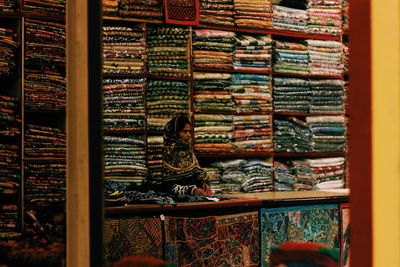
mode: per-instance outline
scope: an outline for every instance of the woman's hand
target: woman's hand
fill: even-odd
[[[193,192],[193,195],[198,196],[207,196],[208,194],[203,189],[199,188],[195,188]]]
[[[212,195],[212,193],[211,186],[209,184],[205,183],[204,183],[202,187],[202,188],[206,193],[208,195]]]

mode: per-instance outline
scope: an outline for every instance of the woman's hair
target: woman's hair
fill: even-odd
[[[171,139],[171,138],[178,139],[179,137],[179,132],[180,132],[184,129],[185,125],[190,124],[190,122],[186,114],[181,114],[172,118],[166,125],[164,129],[164,140]]]

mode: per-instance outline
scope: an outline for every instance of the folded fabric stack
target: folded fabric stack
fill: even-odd
[[[342,3],[342,29],[345,30],[349,30],[349,0],[343,0]]]
[[[231,79],[231,74],[217,73],[193,73],[194,83],[193,95],[194,101],[194,108],[196,112],[234,112],[234,105],[232,99],[232,94],[230,86],[232,82]]]
[[[128,184],[133,187],[142,185],[145,181],[147,177],[148,170],[146,166],[146,161],[145,142],[142,137],[131,135],[129,137],[109,136],[104,136],[104,153],[105,157],[104,162],[105,167],[104,172],[104,179],[118,181]]]
[[[309,39],[307,40],[309,52],[309,59],[310,73],[313,75],[320,75],[337,76],[343,74],[344,66],[342,62],[343,52],[343,44],[337,41],[333,41],[315,40]]]
[[[308,33],[321,34],[340,35],[342,32],[342,0],[308,0],[307,10],[309,16]]]
[[[247,180],[247,176],[243,168],[243,164],[248,162],[244,159],[235,159],[233,160],[216,161],[211,163],[211,166],[220,170],[221,176],[221,189],[222,193],[237,193],[242,191],[242,184]]]
[[[18,46],[17,36],[16,32],[12,29],[0,28],[0,52],[1,50],[0,57],[0,76],[4,76],[16,74],[16,70],[17,52],[16,50]]]
[[[310,80],[311,97],[310,100],[310,114],[340,114],[344,112],[343,101],[343,93],[344,81],[337,79],[325,79],[321,80]]]
[[[343,101],[344,103],[344,109],[345,115],[348,111],[348,100],[349,94],[348,96],[349,90],[349,81],[347,81],[349,80],[345,81],[343,91],[344,97],[343,95],[344,101]]]
[[[159,19],[163,18],[163,8],[161,0],[118,0],[119,8],[118,12],[120,16],[125,17],[147,18],[152,19]]]
[[[274,111],[277,112],[307,113],[309,112],[310,98],[311,94],[309,86],[309,81],[304,79],[293,78],[287,77],[274,77],[274,87],[273,91],[274,95],[273,97],[274,101]]]
[[[312,134],[307,124],[299,119],[290,116],[287,120],[279,119],[274,119],[274,136],[275,152],[312,152]]]
[[[274,29],[286,30],[302,32],[307,32],[308,15],[306,10],[291,8],[283,6],[277,5],[273,5],[273,25]]]
[[[314,180],[313,189],[316,190],[323,190],[343,188],[343,183],[345,168],[344,164],[345,160],[343,157],[338,157],[334,158],[326,158],[308,159],[305,161],[309,164],[312,176]]]
[[[316,116],[314,117],[307,117],[306,120],[311,129],[313,142],[313,150],[316,152],[340,152],[344,151],[346,143],[346,129],[345,120],[343,116]]]
[[[23,0],[23,4],[22,9],[24,13],[27,13],[38,16],[49,16],[53,17],[58,16],[65,16],[65,0]]]
[[[157,27],[151,27],[147,28],[147,46],[148,59],[147,63],[149,72],[154,75],[181,77],[189,77],[188,48],[189,28],[170,27],[164,26],[159,26]]]
[[[103,119],[104,125],[104,130],[107,132],[115,132],[140,130],[144,130],[145,114],[144,97],[146,85],[146,78],[132,78],[130,79],[104,79],[103,83],[104,101]]]
[[[233,115],[207,114],[195,114],[194,141],[195,145],[194,146],[195,151],[200,152],[230,152],[233,150],[232,139],[233,125],[232,127]]]
[[[234,32],[214,30],[197,29],[193,31],[193,42],[192,46],[193,52],[193,65],[197,67],[210,68],[229,69],[233,69],[233,55],[235,43],[235,38],[236,34]]]
[[[144,24],[138,24],[134,27],[103,27],[103,72],[106,74],[112,73],[125,74],[143,74],[146,70],[145,62],[146,58],[145,41],[145,31]]]
[[[118,0],[102,0],[102,8],[104,16],[118,16]]]
[[[274,58],[274,71],[281,73],[287,73],[307,75],[309,72],[309,55],[307,46],[301,43],[288,42],[280,41],[275,41]]]
[[[272,5],[271,0],[234,0],[234,8],[235,12],[234,14],[235,22],[236,26],[244,28],[254,28],[263,29],[272,28],[273,22],[273,16]]]
[[[343,50],[344,58],[343,56],[344,60],[343,59],[344,67],[344,74],[348,74],[349,72],[349,58],[350,54],[349,45],[347,44],[343,44]]]
[[[200,0],[200,23],[204,24],[230,27],[234,27],[234,19],[233,17],[234,13],[234,9],[233,0]]]
[[[14,137],[20,135],[21,121],[19,115],[19,100],[15,98],[0,95],[0,137],[5,136]]]
[[[240,113],[243,112],[268,112],[272,111],[271,83],[270,77],[266,75],[250,74],[232,74],[232,84],[231,89],[236,112]]]
[[[211,189],[213,194],[221,194],[222,192],[222,188],[220,178],[221,180],[221,173],[219,169],[214,167],[203,167],[203,169],[207,174],[207,178],[210,183]]]
[[[233,65],[235,70],[261,71],[270,71],[271,69],[272,40],[270,36],[264,35],[255,36],[247,35],[237,35],[235,38],[236,42],[236,46],[234,52],[234,60]]]
[[[25,69],[24,93],[25,95],[25,110],[54,111],[60,111],[65,110],[66,106],[66,78],[62,74],[55,71],[45,71],[33,70]]]
[[[19,8],[19,2],[16,0],[0,0],[0,12],[5,13],[14,13],[18,12]]]
[[[147,136],[147,165],[149,174],[148,175],[148,180],[151,185],[160,185],[162,182],[162,176],[163,154],[163,136]]]
[[[242,184],[242,190],[247,193],[262,192],[270,191],[273,189],[272,168],[272,163],[265,160],[250,159],[246,161],[248,162],[242,164],[242,167],[246,175],[246,180]]]
[[[295,180],[294,189],[295,191],[299,191],[312,190],[314,186],[315,180],[312,174],[311,169],[309,165],[306,160],[300,160],[293,160],[288,162],[290,165],[291,172],[295,175]]]
[[[294,187],[296,182],[296,178],[291,169],[286,163],[278,161],[274,161],[274,191],[294,191]]]
[[[147,117],[147,129],[153,131],[163,131],[165,126],[169,121],[170,119],[170,117],[163,118]]]
[[[61,64],[66,62],[65,49],[66,42],[65,25],[59,23],[42,21],[29,19],[25,19],[25,65],[34,65],[42,67],[42,64]]]
[[[235,151],[246,152],[273,152],[272,137],[272,126],[271,115],[235,115],[233,118],[234,131],[233,133],[234,141],[233,145]]]

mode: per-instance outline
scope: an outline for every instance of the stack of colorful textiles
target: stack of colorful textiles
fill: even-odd
[[[210,68],[229,69],[233,69],[233,55],[235,43],[235,38],[236,34],[234,32],[214,30],[197,29],[193,31],[193,45],[192,43],[193,51],[193,65],[197,67]]]
[[[306,120],[309,125],[312,132],[313,146],[313,150],[316,152],[340,152],[344,151],[346,143],[346,129],[345,120],[344,116],[317,116],[313,117],[307,117]]]
[[[312,190],[315,182],[315,180],[312,175],[310,167],[306,160],[303,160],[299,159],[301,160],[296,160],[288,161],[288,165],[289,163],[291,171],[295,177],[295,182],[294,189],[295,191],[299,191]]]
[[[235,70],[262,71],[270,71],[271,69],[272,40],[270,36],[262,35],[257,36],[257,35],[252,36],[250,35],[238,35],[235,37],[236,43],[234,54],[234,60],[233,65]]]
[[[347,81],[349,80],[345,81],[343,91],[343,95],[344,101],[343,99],[344,105],[344,109],[345,115],[348,111],[348,100],[349,94],[348,96],[349,90],[349,81]]]
[[[342,3],[342,29],[345,30],[349,30],[349,0],[343,0]]]
[[[246,180],[242,184],[242,190],[247,193],[262,192],[270,191],[273,189],[272,168],[272,163],[265,160],[250,159],[245,163],[241,165],[246,175]]]
[[[233,17],[234,13],[234,9],[233,0],[200,0],[200,23],[205,24],[212,25],[216,25],[230,27],[234,27],[234,19]]]
[[[134,27],[103,27],[103,70],[105,74],[111,73],[126,74],[143,74],[146,70],[145,62],[146,58],[145,43],[145,31],[144,24],[139,24]]]
[[[310,114],[340,114],[344,112],[343,101],[343,93],[344,81],[337,79],[325,79],[321,80],[310,80],[311,95],[310,102]]]
[[[232,84],[231,89],[236,112],[238,113],[245,112],[268,112],[272,111],[271,83],[270,77],[266,75],[250,74],[232,74]]]
[[[163,131],[165,126],[168,122],[170,119],[170,117],[163,118],[147,117],[147,129],[151,131]]]
[[[19,1],[15,0],[1,0],[0,3],[0,12],[5,13],[16,13],[19,9]]]
[[[286,30],[302,32],[307,32],[308,15],[306,10],[291,8],[283,6],[277,5],[273,5],[273,25],[274,29]]]
[[[102,8],[104,16],[118,16],[118,0],[102,0]]]
[[[146,166],[146,161],[145,142],[142,137],[131,135],[129,137],[109,136],[104,136],[104,153],[105,157],[104,162],[105,167],[104,174],[104,179],[119,181],[130,185],[134,187],[136,186],[140,186],[146,181],[148,170]]]
[[[104,107],[103,114],[104,128],[106,132],[116,132],[125,131],[144,130],[145,115],[144,96],[146,85],[146,78],[132,78],[130,79],[104,79],[103,83],[104,99]]]
[[[214,167],[204,167],[203,169],[207,174],[207,178],[210,183],[212,192],[214,194],[221,194],[222,192],[222,188],[220,178],[221,180],[221,173],[219,169]]]
[[[307,9],[309,17],[308,32],[315,34],[321,34],[340,35],[342,32],[342,0],[308,0],[308,4]]]
[[[25,107],[27,110],[52,111],[60,111],[65,110],[66,106],[66,78],[61,74],[57,72],[53,71],[45,71],[33,70],[25,69],[25,80],[24,85],[25,103]]]
[[[181,77],[189,77],[188,48],[189,28],[185,28],[161,26],[147,28],[147,46],[148,59],[147,63],[149,72],[153,75]]]
[[[5,136],[14,137],[20,134],[21,125],[21,121],[19,117],[19,100],[15,98],[0,95],[0,137]]]
[[[0,54],[0,76],[4,76],[16,74],[16,70],[17,52],[16,50],[18,46],[17,36],[16,32],[12,29],[0,28],[0,51],[2,51]]]
[[[246,173],[243,169],[243,164],[248,162],[244,159],[235,159],[233,160],[228,160],[212,162],[211,166],[220,170],[221,176],[221,189],[222,193],[237,193],[242,191],[242,185],[247,179]]]
[[[195,145],[194,146],[195,151],[202,152],[230,152],[233,150],[232,139],[233,125],[232,127],[233,115],[207,114],[195,114],[194,141]]]
[[[307,46],[301,43],[288,42],[280,41],[275,41],[274,58],[274,71],[281,73],[288,73],[306,75],[309,73],[309,61],[308,63],[309,55]]]
[[[349,46],[348,44],[344,44],[343,47],[343,51],[344,57],[343,55],[344,60],[343,58],[344,68],[344,74],[348,74],[349,72],[349,59],[350,53]]]
[[[272,28],[273,22],[272,23],[273,18],[273,14],[271,0],[234,0],[234,7],[235,11],[234,15],[235,21],[236,26],[246,28],[254,28],[263,29]]]
[[[23,4],[22,8],[24,13],[27,13],[38,16],[49,16],[54,17],[61,16],[65,16],[65,0],[23,0]]]
[[[278,161],[274,161],[274,191],[294,191],[294,187],[296,182],[296,178],[295,176],[288,165],[282,162]]]
[[[28,124],[25,128],[25,157],[34,160],[44,160],[48,158],[63,160],[65,160],[66,154],[66,136],[65,132],[59,129],[55,128]]]
[[[274,111],[277,112],[307,113],[309,112],[310,96],[311,94],[309,86],[309,81],[304,79],[293,78],[287,77],[274,77],[274,87],[273,91],[274,95]]]
[[[234,131],[233,133],[234,141],[233,145],[235,151],[246,152],[273,152],[272,137],[272,124],[271,115],[235,115],[233,118]]]
[[[342,62],[343,52],[343,44],[336,41],[332,41],[316,40],[309,39],[307,40],[309,52],[309,56],[310,64],[309,62],[310,70],[311,75],[320,75],[337,76],[343,74],[344,66]]]
[[[42,21],[29,19],[25,19],[25,65],[34,65],[42,67],[43,64],[62,64],[66,62],[65,49],[66,42],[65,25],[59,23]]]
[[[312,152],[312,134],[307,124],[299,119],[294,117],[290,117],[284,120],[280,119],[274,119],[274,134],[275,152]]]
[[[334,158],[327,158],[307,159],[306,162],[310,166],[311,174],[314,180],[313,187],[314,190],[323,190],[343,188],[343,182],[345,169],[344,165],[345,159],[342,157],[338,157]]]
[[[194,104],[194,108],[196,112],[234,112],[234,107],[232,99],[232,94],[230,86],[231,84],[231,74],[217,73],[193,73],[194,83],[194,88],[193,92]]]
[[[120,16],[125,17],[147,18],[152,19],[159,19],[163,18],[163,14],[162,1],[160,0],[118,0],[119,7],[118,12]]]
[[[147,165],[149,174],[148,176],[148,180],[150,184],[154,185],[158,185],[162,183],[162,176],[163,154],[163,136],[147,136]]]

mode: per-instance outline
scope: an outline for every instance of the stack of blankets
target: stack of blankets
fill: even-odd
[[[272,23],[273,18],[273,14],[271,0],[234,0],[234,8],[235,12],[234,13],[235,23],[237,27],[246,28],[254,28],[263,29],[272,28],[273,22]]]
[[[66,40],[65,25],[60,23],[40,21],[40,20],[25,19],[25,65],[34,65],[42,67],[43,64],[65,64],[66,60],[65,51]]]
[[[186,77],[190,76],[189,75],[188,48],[189,28],[163,26],[147,27],[147,47],[148,59],[147,63],[149,72],[153,75],[163,76]]]
[[[234,19],[233,17],[234,13],[234,9],[233,0],[200,0],[200,23],[204,24],[221,26],[230,27],[234,27]]]
[[[145,18],[154,19],[162,19],[163,15],[162,0],[118,0],[119,7],[118,12],[120,16],[125,17]]]
[[[0,28],[0,50],[2,51],[0,54],[0,76],[4,76],[16,74],[16,70],[17,52],[16,50],[18,46],[17,36],[16,32],[12,29]]]
[[[19,9],[19,1],[15,0],[4,0],[0,1],[0,12],[5,13],[16,13]]]
[[[344,66],[342,62],[343,52],[343,44],[339,42],[335,41],[331,41],[317,40],[308,39],[307,41],[309,52],[308,50],[309,56],[310,64],[310,73],[313,75],[320,75],[337,76],[343,74]]]
[[[197,29],[193,31],[193,42],[192,46],[193,52],[193,65],[196,67],[208,68],[227,69],[232,69],[233,65],[233,55],[235,47],[235,38],[233,38],[237,35],[233,32],[216,30]]]
[[[231,83],[231,74],[223,73],[201,73],[197,72],[193,74],[194,82],[193,98],[194,100],[194,110],[197,112],[212,112],[217,113],[222,112],[234,112],[234,107],[232,99],[232,92],[230,87]]]
[[[296,182],[296,177],[292,172],[292,170],[288,164],[280,161],[274,161],[274,191],[294,191],[295,184]]]
[[[309,55],[307,45],[298,42],[275,41],[274,58],[274,71],[280,73],[286,73],[306,75],[309,73]]]
[[[21,121],[19,115],[20,114],[19,109],[19,100],[15,98],[0,95],[0,137],[15,137],[20,135]]]
[[[115,73],[118,74],[143,74],[146,70],[145,62],[146,58],[145,43],[145,33],[144,24],[138,24],[134,27],[111,26],[103,27],[103,70],[105,74]]]
[[[111,136],[106,135],[104,138],[104,157],[105,155],[104,164],[105,167],[104,172],[104,178],[107,180],[111,180],[120,181],[133,187],[142,186],[146,179],[148,171],[146,165],[146,161],[145,142],[141,136],[130,135],[129,137]]]
[[[291,8],[283,6],[277,5],[273,5],[273,25],[274,29],[285,30],[295,31],[300,32],[307,32],[308,15],[306,10]]]
[[[118,16],[118,0],[102,0],[102,8],[104,16]]]
[[[220,170],[221,176],[220,180],[221,188],[222,193],[237,193],[242,191],[242,185],[247,178],[242,166],[242,165],[246,163],[246,159],[233,159],[235,160],[230,160],[216,161],[211,163],[211,166]]]
[[[66,106],[66,79],[61,73],[54,71],[45,71],[33,70],[25,69],[24,93],[25,95],[25,108],[28,110],[51,111],[61,111],[65,110]]]
[[[164,118],[152,117],[147,116],[147,129],[151,131],[163,131],[165,126],[169,121],[171,119],[169,116]]]
[[[345,120],[344,116],[315,116],[311,117],[306,117],[306,120],[309,126],[312,133],[313,145],[313,151],[318,152],[343,152],[345,148],[346,142],[346,127]]]
[[[218,168],[209,166],[210,167],[204,167],[203,169],[207,174],[207,180],[209,181],[211,188],[213,194],[222,194],[221,175],[221,173],[219,169]]]
[[[225,152],[231,152],[233,149],[232,141],[233,131],[233,124],[232,126],[233,117],[232,115],[210,114],[195,114],[194,137],[194,150],[198,152],[212,153]]]
[[[342,0],[308,0],[307,10],[309,16],[308,33],[319,34],[340,35],[342,32]]]
[[[65,16],[65,0],[23,0],[22,6],[23,12],[38,16],[50,16],[52,17]]]
[[[309,107],[311,94],[309,86],[309,81],[304,79],[295,78],[287,77],[274,77],[274,87],[273,91],[274,95],[273,97],[274,101],[274,112],[309,113]]]
[[[310,100],[310,114],[340,114],[344,112],[343,99],[344,81],[337,79],[323,79],[321,80],[310,80],[311,97]]]
[[[144,97],[146,85],[146,78],[128,78],[124,79],[104,79],[103,83],[104,101],[103,119],[104,123],[104,128],[106,132],[122,132],[138,130],[143,130],[145,123],[145,114]]]
[[[238,35],[235,37],[236,43],[235,42],[234,60],[233,65],[235,70],[256,71],[264,71],[266,72],[271,70],[272,40],[270,36],[262,35]]]
[[[162,179],[163,157],[163,136],[147,136],[147,157],[148,177],[149,184],[158,185],[162,183],[161,177]]]
[[[286,119],[274,119],[274,136],[275,152],[293,152],[297,153],[312,152],[312,134],[307,124],[299,119],[294,117],[290,117]]]
[[[234,146],[234,150],[240,152],[273,152],[272,137],[272,122],[271,115],[234,115],[233,120],[234,132],[233,130]]]

